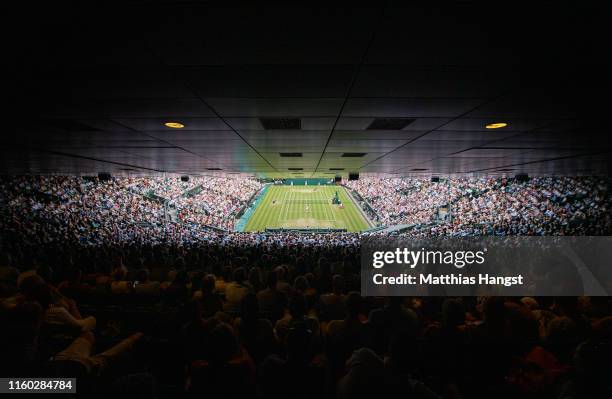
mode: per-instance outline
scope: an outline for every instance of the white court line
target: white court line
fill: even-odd
[[[321,204],[323,209],[323,215],[321,215],[325,218],[317,219],[323,222],[325,221],[329,221],[329,216],[326,209],[324,204]],[[322,201],[322,197],[320,192],[318,190],[315,195],[315,196],[314,200],[319,202]]]
[[[277,216],[277,224],[280,223],[281,219],[282,212],[284,205],[284,199],[281,204],[281,208],[280,211]],[[280,196],[278,197],[280,198]],[[278,200],[280,201],[280,199]]]
[[[282,223],[291,222],[290,215],[294,209],[301,211],[297,213],[306,213],[313,214],[313,210],[312,208],[315,204],[309,204],[299,203],[299,199],[308,202],[309,200],[321,202],[323,206],[323,215],[324,219],[316,219],[322,222],[338,222],[333,207],[328,201],[331,201],[331,198],[327,198],[328,194],[333,196],[334,192],[326,187],[322,190],[317,190],[312,193],[309,193],[300,198],[298,193],[290,188],[290,189],[284,191],[282,206],[277,219],[277,223],[281,224]],[[310,207],[309,210],[305,210],[306,205]]]
[[[290,216],[293,211],[293,205],[292,200],[293,202],[295,194],[293,187],[289,190],[288,195],[287,204],[285,216],[285,221],[287,222],[291,220]]]
[[[285,222],[287,220],[283,218],[283,213],[284,215],[287,206],[288,206],[287,202],[287,198],[289,191],[284,191],[284,193],[282,201],[282,206],[277,219],[277,223]]]
[[[287,221],[287,222],[291,220],[291,215],[293,211],[293,201],[296,193],[295,193],[293,189],[290,189],[288,195],[288,199],[287,204],[285,221]]]
[[[308,206],[311,206],[315,204],[309,203],[310,198],[305,198],[304,199],[305,202],[302,204],[297,204],[299,205],[303,205],[304,207],[304,213],[312,213],[312,209]],[[306,193],[306,195],[307,197],[311,197],[311,193]]]
[[[336,220],[333,210],[333,209],[330,208],[332,204],[327,203],[328,200],[323,192],[318,192],[318,194],[319,200],[323,202],[323,207],[326,219],[322,220],[323,221],[331,222],[335,222]]]
[[[320,220],[322,221],[326,221],[327,222],[331,221],[328,209],[327,208],[327,204],[325,204],[325,197],[321,192],[317,192],[317,201],[321,201],[322,203],[322,207],[325,219]]]
[[[292,187],[289,191],[288,196],[286,216],[285,221],[288,222],[292,220],[291,217],[292,214],[294,209],[293,210],[294,205],[293,202],[295,199],[296,193],[293,189],[293,185]]]

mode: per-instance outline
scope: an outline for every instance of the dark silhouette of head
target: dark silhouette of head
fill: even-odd
[[[267,282],[267,284],[268,288],[272,290],[276,290],[277,285],[278,281],[278,276],[276,271],[274,270],[273,270],[268,273]]]
[[[358,317],[361,311],[362,305],[362,299],[361,295],[357,292],[351,292],[347,295],[346,302],[346,307],[347,317],[352,319]]]
[[[218,325],[211,331],[209,339],[209,361],[212,366],[220,366],[227,363],[239,354],[240,350],[240,344],[232,328],[228,324],[222,323]]]

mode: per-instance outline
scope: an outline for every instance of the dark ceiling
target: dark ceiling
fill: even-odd
[[[50,173],[177,174],[244,173],[272,176],[321,176],[353,172],[403,175],[498,174],[564,175],[608,174],[610,170],[609,100],[610,15],[603,2],[494,2],[429,2],[404,8],[391,2],[372,2],[372,7],[323,8],[312,2],[309,9],[275,3],[266,6],[232,2],[130,1],[121,4],[95,7],[24,4],[8,12],[3,28],[7,110],[0,142],[0,173]],[[509,126],[495,130],[485,129],[486,123],[505,122]],[[185,124],[182,130],[163,126],[168,120]]]

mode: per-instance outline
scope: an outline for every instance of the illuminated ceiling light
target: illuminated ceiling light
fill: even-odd
[[[502,128],[507,126],[507,123],[501,122],[497,123],[486,124],[488,125],[484,126],[488,129],[495,129]]]
[[[164,123],[164,125],[169,128],[180,129],[185,127],[184,125],[178,122],[168,122]]]

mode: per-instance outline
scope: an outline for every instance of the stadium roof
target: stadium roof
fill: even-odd
[[[608,134],[609,105],[600,99],[609,83],[609,26],[605,2],[506,3],[505,9],[468,1],[430,2],[406,8],[371,1],[371,7],[303,8],[276,3],[265,6],[232,2],[158,1],[131,1],[118,5],[89,6],[35,5],[26,2],[5,17],[13,23],[3,26],[4,56],[9,55],[11,88],[3,93],[12,115],[4,123],[0,147],[0,173],[33,173],[194,174],[242,172],[262,176],[329,176],[351,172],[408,175],[491,174],[608,174],[612,144]],[[486,129],[486,124],[505,122],[504,128]],[[165,122],[181,123],[182,129],[166,127]]]

